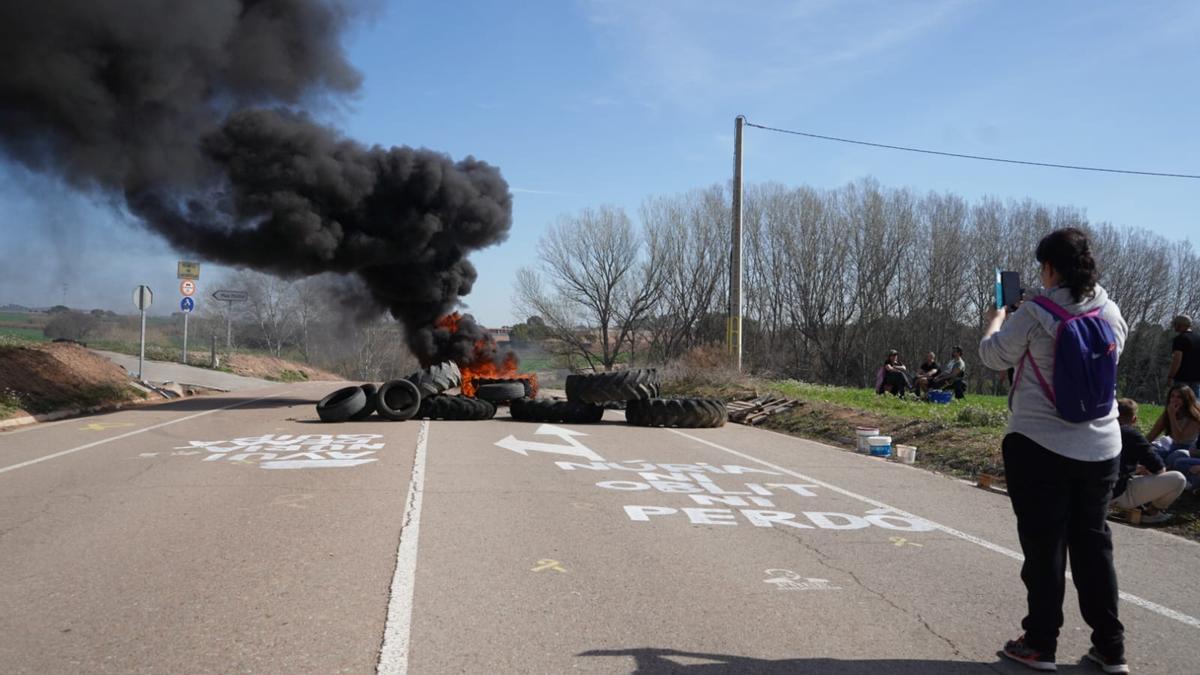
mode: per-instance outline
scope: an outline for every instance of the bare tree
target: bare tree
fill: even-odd
[[[279,357],[284,347],[294,338],[297,327],[297,295],[294,282],[264,274],[243,270],[237,273],[235,279],[236,285],[248,293],[248,300],[243,306],[243,312],[255,327],[255,335],[272,355]]]
[[[660,266],[664,244],[654,231],[638,236],[623,209],[610,207],[585,210],[576,217],[564,217],[551,227],[538,245],[539,268],[519,270],[515,299],[519,313],[542,317],[553,336],[584,358],[593,369],[598,365],[610,371],[625,345],[632,347],[636,332],[662,293],[663,279]]]

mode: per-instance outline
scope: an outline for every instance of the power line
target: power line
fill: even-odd
[[[745,125],[769,131],[838,142],[881,148],[926,154],[994,162],[1086,171],[1190,179],[1200,179],[1200,175],[1105,168],[1000,158],[932,150],[849,139],[760,125],[746,120]]]

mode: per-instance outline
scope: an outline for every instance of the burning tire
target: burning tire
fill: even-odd
[[[375,407],[380,416],[393,421],[403,421],[411,418],[417,413],[422,401],[422,397],[417,386],[407,379],[389,381],[380,386],[374,398]]]
[[[526,397],[531,398],[537,394],[536,379],[531,377],[515,378],[489,378],[477,377],[472,380],[472,384],[477,387],[494,384],[519,383],[523,386],[523,393],[519,396],[514,398]]]
[[[526,397],[526,383],[519,381],[507,381],[485,384],[480,384],[475,387],[474,396],[478,399],[495,403],[512,401],[512,400]]]
[[[449,420],[454,421],[490,420],[495,414],[496,409],[493,404],[485,400],[480,400],[464,396],[435,395],[422,400],[416,416],[420,418]]]
[[[366,383],[359,386],[366,398],[366,402],[362,410],[350,416],[349,421],[360,421],[368,418],[371,414],[375,412],[375,395],[377,391],[376,385],[372,383]]]
[[[728,418],[726,406],[722,401],[715,399],[689,398],[666,399],[658,398],[652,398],[641,400],[630,400],[626,408],[626,419],[629,424],[637,426],[654,426],[688,428],[707,428],[724,426]]]
[[[439,394],[449,389],[461,386],[462,382],[461,372],[457,364],[452,361],[447,361],[420,370],[404,378],[417,386],[421,396],[426,397]]]
[[[354,415],[360,412],[367,404],[365,395],[361,387],[355,386],[338,389],[316,403],[316,410],[321,422],[343,422],[349,420]]]
[[[513,420],[520,421],[582,424],[599,422],[603,418],[604,408],[601,406],[559,399],[533,398],[518,398],[510,402],[510,414]]]
[[[604,403],[647,399],[657,396],[659,389],[659,379],[656,369],[630,369],[626,370],[602,373],[568,375],[565,384],[567,399],[571,401],[600,404]]]

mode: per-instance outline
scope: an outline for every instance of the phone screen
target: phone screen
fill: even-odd
[[[1021,286],[1019,273],[1014,271],[1005,271],[1001,273],[1001,298],[1004,306],[1015,309],[1021,299]]]
[[[1000,269],[996,267],[995,272],[995,286],[994,290],[995,294],[995,308],[1000,309],[1004,307],[1004,302],[1002,278],[1002,273]]]

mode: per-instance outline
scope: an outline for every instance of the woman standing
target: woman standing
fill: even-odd
[[[1087,655],[1108,673],[1129,673],[1124,656],[1123,626],[1118,617],[1118,585],[1113,563],[1111,533],[1106,521],[1109,499],[1118,476],[1121,439],[1116,404],[1106,416],[1079,423],[1064,420],[1036,377],[1028,371],[1014,382],[1009,424],[1002,446],[1008,490],[1016,517],[1020,542],[1025,556],[1021,577],[1027,589],[1028,612],[1022,622],[1024,635],[1005,644],[1002,654],[1036,670],[1054,671],[1058,634],[1063,621],[1062,607],[1068,550],[1082,616],[1092,629],[1092,647]],[[1097,308],[1112,329],[1118,357],[1128,331],[1119,309],[1097,283],[1098,275],[1086,234],[1077,228],[1055,230],[1040,241],[1036,251],[1044,295],[1074,316]],[[979,352],[984,365],[998,371],[1016,367],[1027,352],[1048,379],[1053,372],[1058,318],[1034,302],[1026,302],[1006,321],[1005,309],[991,310]]]

